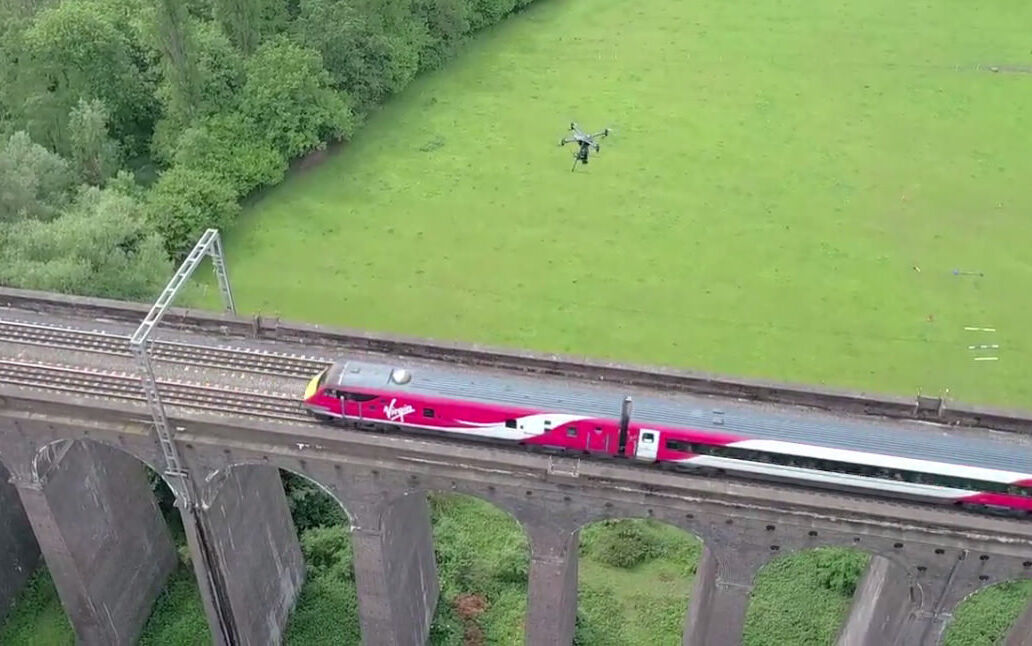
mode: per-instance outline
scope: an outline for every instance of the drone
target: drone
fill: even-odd
[[[600,145],[596,140],[596,138],[608,136],[610,129],[606,128],[599,132],[592,134],[587,134],[580,129],[575,122],[571,122],[570,129],[573,133],[572,136],[565,137],[561,140],[559,145],[563,146],[568,143],[575,142],[580,146],[575,156],[571,172],[575,169],[578,161],[587,165],[590,148],[594,148],[596,152],[600,152]]]

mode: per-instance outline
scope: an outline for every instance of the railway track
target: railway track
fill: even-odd
[[[138,402],[146,401],[138,375],[0,359],[0,383],[71,395]],[[228,415],[313,424],[313,419],[300,408],[297,395],[256,392],[163,380],[157,381],[164,405]],[[487,442],[455,438],[428,437],[423,433],[399,430],[396,435],[417,439],[440,450],[446,456],[456,444],[474,447],[490,446],[494,451],[524,455],[528,452],[545,457],[558,457],[584,459],[593,462],[611,462],[609,459],[549,450],[544,447],[527,446],[518,448],[505,443]],[[735,474],[720,474],[721,479],[750,484],[760,483],[773,489],[813,492],[811,488],[796,483],[776,482]],[[901,517],[905,517],[908,509],[923,509],[925,505],[853,493],[850,497],[859,502],[874,499],[887,501],[901,509]],[[942,509],[951,515],[966,517],[974,521],[986,518],[985,514],[963,509]],[[684,478],[709,480],[713,474],[674,470]],[[619,463],[641,471],[653,470],[651,466],[630,461]]]
[[[195,334],[246,339],[263,338],[303,346],[317,344],[338,349],[444,362],[473,369],[497,369],[525,375],[543,375],[667,391],[705,395],[821,410],[834,413],[925,421],[948,426],[959,425],[1032,435],[1032,412],[988,408],[928,397],[897,397],[707,374],[672,368],[623,364],[582,358],[432,340],[293,322],[281,322],[278,317],[242,316],[173,307],[166,316],[162,325]],[[49,315],[113,321],[136,325],[146,316],[150,305],[105,299],[0,287],[0,307]]]
[[[80,396],[88,396],[146,402],[139,375],[108,372],[9,360],[0,360],[0,382]],[[209,412],[268,418],[289,421],[312,422],[311,418],[299,408],[299,396],[246,391],[180,382],[158,380],[158,387],[164,405],[203,410]]]
[[[312,357],[243,348],[217,347],[169,341],[150,341],[150,357],[164,362],[289,377],[310,378],[329,366],[331,361]],[[96,331],[78,330],[43,324],[8,321],[0,321],[0,341],[130,357],[132,356],[128,336]]]

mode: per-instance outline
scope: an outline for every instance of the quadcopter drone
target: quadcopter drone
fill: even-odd
[[[600,145],[595,139],[599,137],[607,137],[611,129],[607,128],[601,131],[590,135],[580,130],[576,123],[571,122],[570,129],[574,135],[563,138],[560,142],[560,146],[574,142],[578,143],[579,148],[575,156],[573,165],[571,172],[575,169],[578,161],[584,164],[588,163],[589,150],[593,147],[597,153],[600,151]]]

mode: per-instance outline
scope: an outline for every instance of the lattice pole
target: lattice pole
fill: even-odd
[[[141,380],[154,423],[157,436],[164,456],[166,467],[165,474],[179,482],[184,505],[192,504],[191,488],[188,474],[179,457],[171,428],[168,422],[148,353],[150,336],[161,320],[183,286],[206,256],[211,256],[225,308],[235,315],[235,310],[218,229],[208,229],[201,237],[165,287],[130,340],[131,349],[139,364]]]
[[[170,280],[130,340],[131,349],[139,364],[141,380],[165,462],[165,475],[177,483],[176,501],[192,520],[199,551],[203,562],[207,587],[219,621],[218,627],[223,643],[234,646],[238,641],[235,622],[228,600],[224,598],[224,585],[220,585],[220,571],[208,541],[203,515],[198,513],[197,505],[200,497],[196,495],[192,478],[180,459],[172,430],[168,422],[148,353],[150,336],[183,286],[206,256],[211,256],[225,309],[236,314],[220,237],[217,229],[207,229]]]

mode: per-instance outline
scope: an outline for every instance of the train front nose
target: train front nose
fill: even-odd
[[[311,379],[306,387],[303,399],[307,402],[317,391],[321,381],[328,370],[328,368]]]

